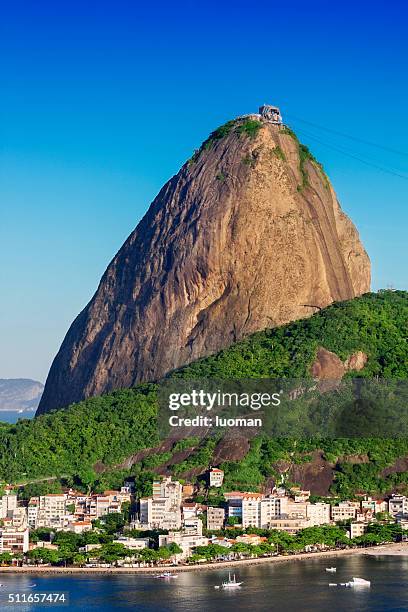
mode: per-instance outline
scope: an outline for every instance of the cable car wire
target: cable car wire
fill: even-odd
[[[322,126],[300,118],[288,113],[285,113],[288,117],[301,122],[307,124],[312,127],[332,133],[355,141],[364,144],[384,150],[401,156],[408,157],[408,152],[401,151],[391,148],[369,141],[335,130]]]
[[[322,140],[318,137],[302,129],[297,128],[297,132],[303,133],[306,137],[311,138],[316,141],[325,146],[343,154],[360,162],[372,167],[385,173],[391,174],[398,177],[403,179],[408,180],[408,176],[400,173],[391,169],[384,167],[360,157],[341,148],[336,145],[331,144],[326,142]]]

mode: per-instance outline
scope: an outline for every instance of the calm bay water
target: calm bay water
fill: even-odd
[[[214,589],[214,585],[220,584],[228,575],[228,571],[223,570],[180,573],[178,578],[167,581],[156,580],[152,576],[130,575],[86,575],[82,576],[62,575],[17,575],[1,574],[0,610],[47,610],[54,609],[82,611],[93,611],[130,610],[152,612],[206,610],[223,612],[281,610],[287,612],[312,611],[316,612],[339,611],[393,611],[408,610],[408,558],[398,557],[372,557],[354,556],[343,558],[241,567],[236,572],[237,579],[244,581],[242,588],[233,592]],[[69,592],[70,602],[68,606],[21,605],[7,605],[7,595],[11,592],[39,593],[44,591]],[[354,576],[372,580],[371,589],[356,589],[328,586],[328,582],[346,582]],[[337,574],[331,574],[324,572],[327,565],[337,565]]]
[[[13,424],[17,422],[20,418],[27,419],[31,419],[35,416],[35,411],[25,411],[21,413],[17,411],[0,410],[0,422],[5,422]]]

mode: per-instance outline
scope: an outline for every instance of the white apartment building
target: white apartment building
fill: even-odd
[[[197,517],[193,517],[191,518],[187,518],[183,520],[182,526],[182,530],[185,535],[202,535],[203,523],[201,519]]]
[[[314,504],[308,503],[306,506],[306,516],[310,521],[311,526],[323,525],[324,524],[329,524],[331,520],[331,508],[330,504],[326,503],[319,502]]]
[[[355,519],[358,507],[359,504],[354,503],[346,501],[347,502],[341,502],[337,505],[331,507],[331,517],[334,522],[350,519]]]
[[[408,516],[408,497],[401,495],[393,495],[388,502],[388,510],[391,515],[395,517],[403,517]]]
[[[291,492],[295,502],[306,502],[309,500],[310,496],[310,490],[302,490],[298,487],[292,487]]]
[[[0,553],[9,552],[13,554],[18,553],[26,553],[29,549],[29,531],[28,527],[5,527],[0,529]]]
[[[28,525],[30,529],[35,529],[37,526],[38,516],[39,502],[39,498],[31,498],[29,502],[27,510],[28,514]]]
[[[47,494],[47,495],[39,497],[39,506],[38,521],[45,523],[39,526],[60,528],[64,526],[65,522],[67,496],[64,494]]]
[[[157,499],[164,498],[169,499],[170,505],[174,505],[181,506],[182,498],[182,485],[177,481],[172,481],[171,476],[157,480],[153,482],[153,499]]]
[[[228,517],[233,517],[237,518],[239,522],[243,524],[243,526],[253,526],[254,516],[257,511],[254,509],[258,506],[252,502],[262,499],[265,495],[258,493],[246,492],[228,492],[223,495],[228,503]],[[244,515],[244,499],[245,501],[245,518]]]
[[[140,498],[140,523],[154,528],[169,529],[179,529],[181,526],[181,515],[182,485],[177,481],[172,481],[171,477],[167,477],[153,482],[153,496],[150,498]]]
[[[360,521],[352,521],[350,524],[349,528],[349,532],[350,538],[353,538],[358,537],[364,534],[367,528],[367,523]]]
[[[6,494],[0,498],[0,518],[5,518],[9,512],[17,508],[17,495],[10,492],[6,488]]]
[[[149,547],[149,538],[135,538],[122,536],[112,541],[113,543],[122,544],[127,548],[134,550],[139,550],[144,549]]]
[[[257,526],[264,529],[268,529],[270,524],[271,520],[281,517],[283,515],[287,515],[288,511],[288,498],[283,496],[269,496],[259,501],[259,523]]]
[[[165,535],[159,535],[159,546],[166,546],[174,542],[180,546],[183,552],[180,556],[181,558],[185,558],[191,555],[193,548],[199,546],[206,546],[209,542],[208,538],[201,535],[188,535],[178,532],[171,531]]]
[[[223,483],[224,477],[224,472],[221,470],[217,468],[211,468],[209,471],[209,486],[212,487],[221,487]]]
[[[260,522],[260,509],[259,498],[256,496],[247,496],[242,499],[242,524],[243,528],[252,527],[258,527]]]

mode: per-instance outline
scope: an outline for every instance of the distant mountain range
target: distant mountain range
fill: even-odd
[[[18,379],[0,379],[0,411],[17,411],[36,410],[43,392],[44,386],[42,383],[34,380],[20,378]]]

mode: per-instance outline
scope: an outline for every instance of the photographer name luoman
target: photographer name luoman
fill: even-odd
[[[179,416],[174,415],[169,418],[169,425],[172,427],[244,427],[262,427],[262,418],[246,418],[242,417],[230,418],[222,418],[216,415],[214,418],[200,415],[192,418],[177,417]]]

